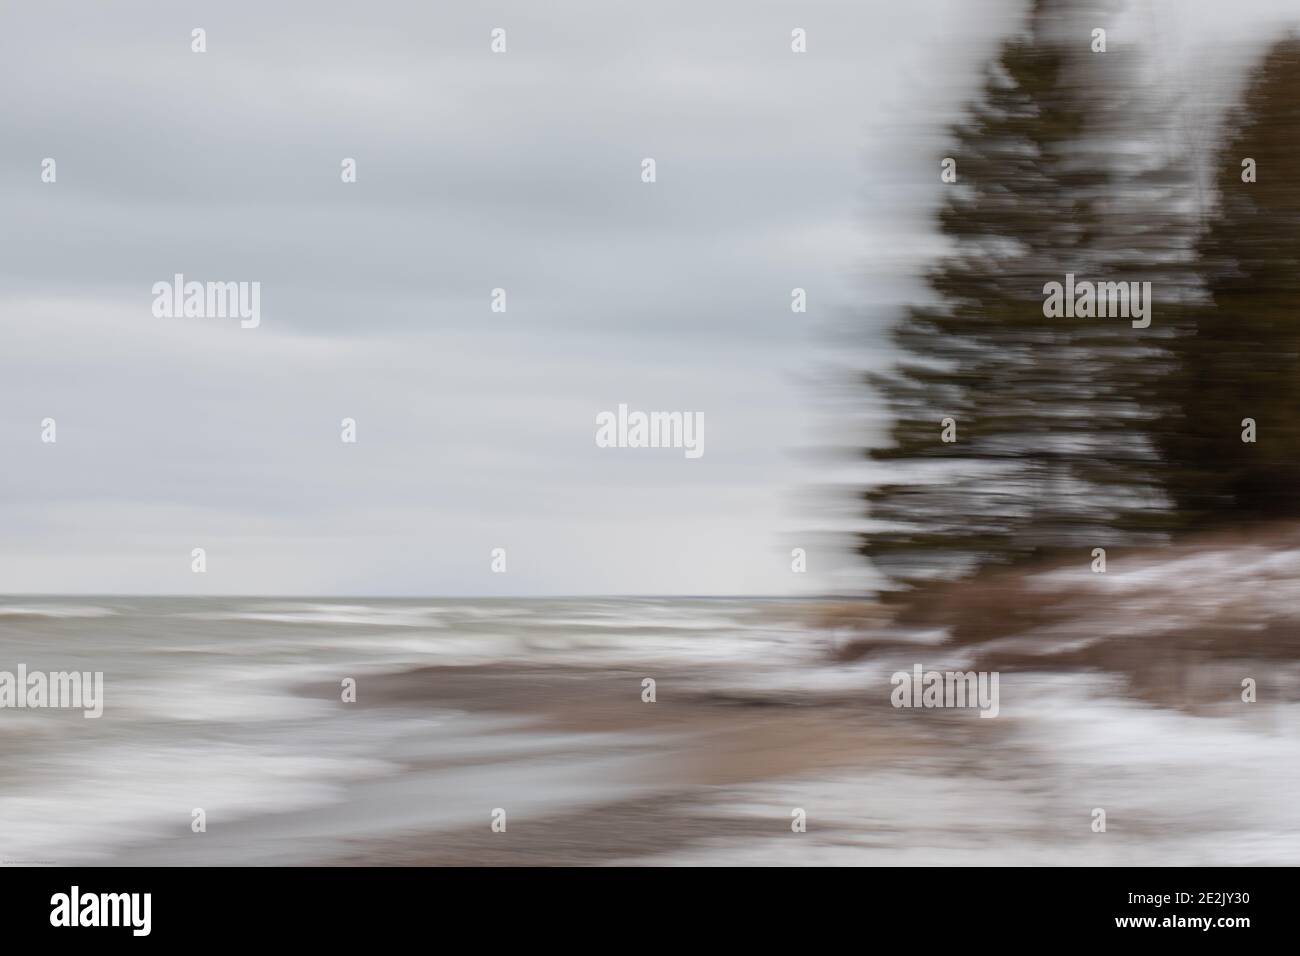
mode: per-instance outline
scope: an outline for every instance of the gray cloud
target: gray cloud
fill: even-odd
[[[322,2],[316,3],[51,2],[7,5],[0,16],[1,126],[0,349],[0,591],[395,593],[776,593],[828,586],[816,555],[803,579],[789,574],[796,489],[816,476],[789,450],[807,444],[816,419],[799,379],[846,308],[880,313],[914,288],[905,276],[935,248],[925,218],[934,198],[929,158],[1017,7],[1003,2],[697,4]],[[594,415],[619,404],[705,413],[706,456],[594,448]],[[245,332],[233,320],[153,318],[149,288],[178,271],[191,278],[261,281],[263,327]],[[860,363],[882,359],[879,331],[865,330]],[[489,574],[488,552],[510,548],[510,573]],[[791,287],[809,289],[810,314],[789,313]],[[490,55],[488,30],[508,29],[510,53]],[[208,548],[209,575],[189,574],[188,552]],[[789,53],[791,27],[809,30],[809,54]],[[338,442],[339,420],[358,419],[358,445]],[[359,183],[338,182],[342,157],[358,159]],[[40,444],[39,422],[58,419],[58,445]],[[509,313],[488,311],[494,286],[508,288]],[[658,160],[658,183],[638,181],[643,156]],[[38,181],[44,156],[58,160],[58,184]],[[190,53],[189,30],[207,29],[208,53]]]

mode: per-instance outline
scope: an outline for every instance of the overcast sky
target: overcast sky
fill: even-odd
[[[0,18],[0,592],[391,594],[795,593],[844,586],[843,565],[804,507],[807,487],[826,480],[821,461],[800,453],[837,431],[815,393],[847,328],[861,329],[848,365],[882,360],[882,319],[914,288],[908,274],[938,247],[926,219],[938,196],[934,150],[1021,7],[1010,0],[912,0],[908,2],[366,2],[4,2]],[[1230,48],[1263,41],[1294,2],[1220,3],[1136,3],[1114,29],[1161,40],[1158,79],[1176,85],[1229,84]],[[703,412],[705,454],[595,447],[595,415],[623,402],[644,410]],[[178,272],[190,279],[261,282],[261,327],[243,330],[234,319],[154,317],[151,287]],[[792,574],[790,548],[808,547],[809,574]],[[790,289],[808,289],[808,314],[791,314]],[[807,29],[808,53],[790,52],[792,28]],[[340,442],[342,418],[357,419],[357,444]],[[207,549],[207,574],[190,572],[192,548]],[[340,182],[342,158],[357,159],[358,182]],[[506,29],[508,53],[490,52],[492,28]],[[508,572],[492,574],[490,552],[505,547]],[[41,421],[57,420],[57,444],[41,443]],[[494,287],[507,289],[508,312],[490,311]],[[657,183],[641,182],[642,158],[657,160]],[[207,53],[190,52],[193,28],[206,29]],[[57,161],[57,183],[41,182],[43,158]]]

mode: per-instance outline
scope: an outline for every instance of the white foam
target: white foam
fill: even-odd
[[[115,615],[117,612],[109,608],[84,605],[0,605],[0,617],[41,617],[53,619],[97,618]]]

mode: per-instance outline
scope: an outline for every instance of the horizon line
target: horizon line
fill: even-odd
[[[817,600],[833,598],[860,599],[868,595],[847,593],[785,594],[749,594],[623,593],[551,594],[351,594],[330,595],[274,592],[244,593],[153,593],[131,592],[14,592],[0,594],[0,600],[15,598],[180,598],[184,599],[265,598],[280,598],[338,600],[540,600],[659,598],[686,599]]]

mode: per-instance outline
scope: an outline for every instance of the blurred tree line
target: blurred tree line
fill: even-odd
[[[931,301],[909,309],[891,333],[900,356],[890,370],[867,377],[893,418],[885,443],[867,454],[889,465],[890,480],[865,491],[870,526],[860,550],[895,583],[906,584],[1073,552],[1162,542],[1179,533],[1300,513],[1300,156],[1300,40],[1278,42],[1253,72],[1212,163],[1215,191],[1208,209],[1197,201],[1196,158],[1169,152],[1161,138],[1166,108],[1142,89],[1138,56],[1131,47],[1095,53],[1089,30],[1109,19],[1086,2],[1033,0],[1023,30],[1003,45],[977,101],[952,131],[956,181],[948,184],[937,221],[952,250],[926,276]],[[1152,283],[1151,324],[1143,329],[1117,317],[1045,317],[1044,286],[1069,274],[1080,281]],[[1242,441],[1246,418],[1254,420],[1255,442]]]

